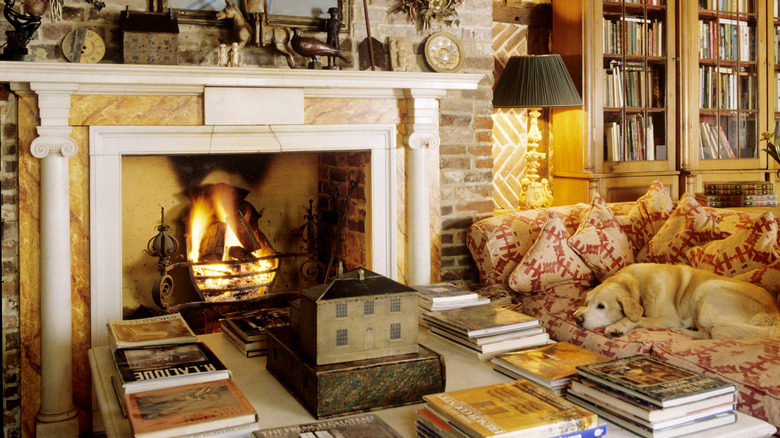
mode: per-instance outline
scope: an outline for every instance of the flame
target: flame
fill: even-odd
[[[188,257],[192,261],[199,261],[199,244],[211,222],[214,213],[211,202],[203,196],[193,199],[190,211],[189,224],[189,231],[193,244]]]

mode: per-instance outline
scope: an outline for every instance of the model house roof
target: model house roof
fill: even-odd
[[[327,283],[303,290],[302,293],[310,299],[316,301],[320,301],[334,299],[351,298],[410,292],[416,293],[415,289],[397,282],[379,274],[373,272],[364,268],[358,268],[345,273],[339,278]]]

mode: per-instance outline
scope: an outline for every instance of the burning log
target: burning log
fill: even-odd
[[[208,227],[199,244],[199,261],[219,262],[223,259],[224,253],[226,224],[221,222],[213,222]]]
[[[226,217],[226,221],[235,234],[239,242],[243,247],[245,249],[251,252],[259,250],[263,248],[249,225],[244,219],[244,215],[240,211],[236,211]]]

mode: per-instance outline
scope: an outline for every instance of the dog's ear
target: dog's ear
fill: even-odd
[[[616,298],[622,307],[624,315],[629,318],[633,322],[638,322],[643,314],[644,310],[640,302],[628,293],[622,293]]]

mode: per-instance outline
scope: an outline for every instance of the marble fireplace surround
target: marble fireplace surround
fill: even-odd
[[[68,161],[80,147],[70,136],[73,128],[68,123],[72,95],[110,95],[151,96],[192,95],[216,102],[234,92],[247,104],[288,104],[264,118],[244,118],[241,114],[226,118],[224,113],[204,108],[204,126],[191,127],[161,126],[149,127],[105,126],[90,128],[90,303],[93,346],[104,343],[105,320],[121,316],[121,298],[104,299],[99,291],[122,289],[117,250],[112,254],[98,253],[95,244],[121,225],[121,215],[105,204],[118,188],[116,167],[124,154],[147,153],[182,153],[185,145],[190,153],[246,152],[249,148],[280,151],[311,150],[312,138],[318,138],[317,143],[344,150],[372,150],[371,202],[374,213],[370,240],[376,245],[372,254],[372,268],[395,279],[398,263],[374,256],[380,251],[401,258],[396,252],[394,223],[395,193],[380,190],[394,181],[394,154],[405,148],[406,162],[406,280],[411,284],[430,282],[430,250],[431,240],[428,191],[413,188],[427,188],[428,147],[438,145],[438,100],[449,90],[475,89],[483,75],[360,71],[338,71],[99,64],[91,65],[0,61],[0,81],[9,82],[16,93],[36,95],[40,119],[36,138],[31,145],[31,154],[40,160],[40,236],[41,404],[38,415],[38,436],[73,436],[76,413],[72,396],[71,317],[60,309],[71,308],[71,267],[56,260],[70,260]],[[301,116],[304,98],[363,99],[392,98],[406,101],[405,135],[401,138],[395,125],[305,125]],[[140,145],[152,134],[160,148],[150,152]]]

